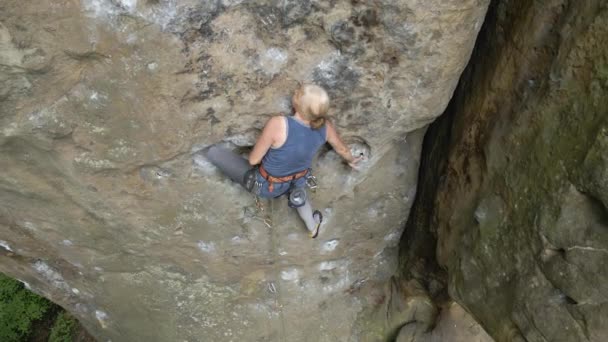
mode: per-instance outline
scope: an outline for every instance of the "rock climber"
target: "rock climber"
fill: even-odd
[[[323,219],[322,213],[318,210],[312,211],[312,206],[306,192],[306,186],[311,183],[311,165],[314,157],[321,146],[328,142],[333,148],[353,169],[364,156],[355,157],[341,139],[327,116],[330,104],[329,96],[321,86],[305,84],[296,90],[292,98],[292,104],[295,112],[293,116],[275,116],[269,119],[247,160],[227,149],[214,145],[208,150],[207,155],[211,162],[217,166],[233,180],[243,185],[246,189],[263,198],[276,198],[287,194],[289,206],[295,208],[308,229],[311,238],[317,238]]]

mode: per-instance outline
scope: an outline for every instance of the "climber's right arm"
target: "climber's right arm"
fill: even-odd
[[[261,135],[258,139],[252,151],[249,156],[249,164],[252,166],[258,165],[269,149],[277,140],[277,133],[282,128],[281,125],[284,119],[280,116],[276,116],[269,119],[264,128]]]

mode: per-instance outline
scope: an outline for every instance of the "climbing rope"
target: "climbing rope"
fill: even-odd
[[[267,228],[272,229],[272,218],[269,213],[269,215],[263,215],[265,210],[264,206],[259,197],[255,195],[255,198],[256,212],[262,214],[261,216],[257,215],[253,217],[259,220],[260,220],[265,224]]]
[[[262,222],[268,229],[270,246],[269,257],[274,259],[279,256],[277,245],[277,240],[275,230],[273,226],[274,201],[270,201],[268,211],[262,200],[257,196],[255,196],[255,212],[252,216],[253,218]],[[280,341],[287,341],[286,336],[286,330],[282,304],[283,302],[282,293],[279,284],[280,272],[279,268],[279,263],[272,263],[276,265],[273,270],[274,276],[274,281],[269,281],[268,286],[268,291],[275,297],[275,305],[278,311],[279,317],[279,331]],[[271,336],[271,328],[269,325],[268,330],[268,336]]]
[[[283,302],[282,293],[279,280],[280,276],[279,263],[274,263],[274,271],[275,275],[274,278],[276,281],[276,286],[273,281],[269,285],[274,291],[276,298],[275,302],[279,315],[280,329],[280,333],[279,331],[281,341],[287,341],[286,336],[286,332],[284,316],[283,311]],[[272,219],[274,216],[274,201],[270,201],[270,209],[268,213],[267,217],[270,221],[269,230],[269,234],[271,251],[270,257],[275,258],[279,256],[277,246],[276,235],[277,233],[272,224]]]

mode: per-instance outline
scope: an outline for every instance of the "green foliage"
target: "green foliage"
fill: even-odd
[[[24,340],[30,332],[31,328],[33,322],[42,318],[45,314],[53,305],[53,304],[44,298],[33,293],[24,288],[23,284],[0,273],[0,341],[9,342]]]
[[[71,342],[74,334],[77,327],[77,322],[75,318],[74,318],[64,311],[62,311],[57,317],[51,331],[48,342]]]

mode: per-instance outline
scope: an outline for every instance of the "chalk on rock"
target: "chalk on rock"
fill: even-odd
[[[364,138],[356,136],[351,136],[344,139],[345,143],[350,147],[352,155],[356,157],[362,156],[364,161],[371,159],[371,148]]]

